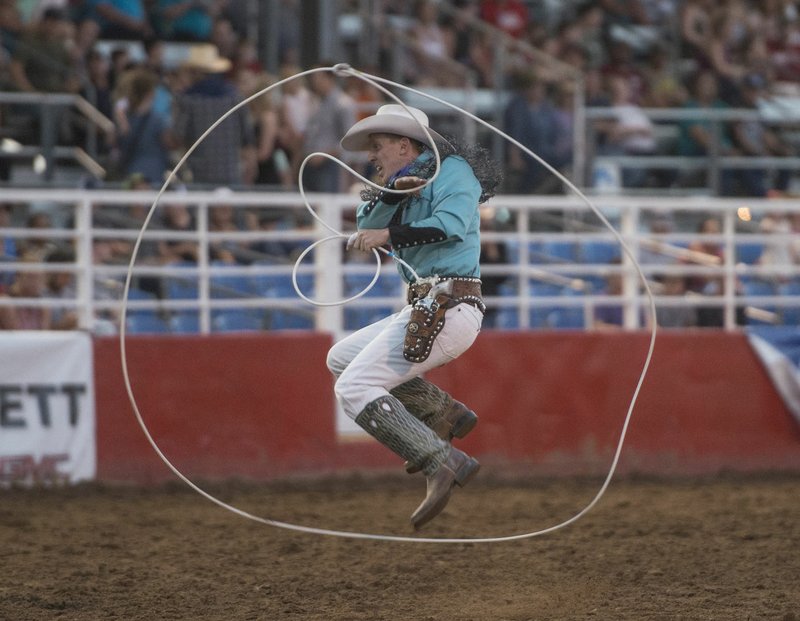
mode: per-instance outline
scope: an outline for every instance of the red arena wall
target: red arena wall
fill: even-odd
[[[296,333],[195,337],[132,337],[127,340],[128,364],[136,400],[155,441],[171,461],[190,477],[264,479],[305,473],[322,474],[352,469],[398,467],[401,461],[366,435],[363,440],[341,439],[336,434],[332,380],[324,361],[331,339],[326,334]],[[601,474],[607,472],[648,347],[647,333],[488,332],[459,360],[430,374],[429,378],[475,409],[480,417],[478,428],[459,445],[500,470],[550,475]],[[619,465],[621,472],[691,475],[724,471],[800,470],[800,428],[782,402],[743,334],[715,332],[662,332],[634,414]],[[110,481],[157,482],[175,478],[153,452],[135,419],[122,380],[117,339],[95,340],[98,479]]]
[[[139,409],[156,443],[177,468],[197,478],[268,478],[297,472],[325,470],[333,466],[336,442],[332,381],[324,360],[331,340],[327,336],[299,333],[284,336],[132,337],[126,341],[129,375]],[[173,477],[153,451],[136,421],[124,387],[117,339],[98,339],[95,346],[98,476],[101,480],[161,481]]]

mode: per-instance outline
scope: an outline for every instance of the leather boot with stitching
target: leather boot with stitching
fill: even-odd
[[[475,427],[478,419],[477,415],[461,402],[454,400],[452,404],[449,408],[431,428],[441,439],[450,442],[455,437],[462,439]],[[419,466],[410,462],[405,462],[405,469],[408,474],[413,474],[422,470]]]
[[[426,497],[412,515],[411,520],[413,527],[417,530],[441,513],[448,503],[453,489],[457,485],[462,487],[467,484],[480,468],[479,462],[465,453],[455,448],[451,448],[450,452],[444,463],[432,474],[427,477],[427,490]]]

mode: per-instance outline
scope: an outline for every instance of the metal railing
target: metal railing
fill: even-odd
[[[798,242],[795,232],[763,233],[753,224],[768,213],[772,218],[797,213],[797,202],[782,200],[741,201],[717,199],[598,197],[595,202],[616,224],[654,286],[658,308],[719,308],[725,329],[737,329],[744,316],[761,323],[779,324],[800,313],[800,293],[783,294],[777,285],[800,281],[800,267],[792,262],[763,264],[743,255],[747,247],[788,249]],[[210,230],[210,210],[223,204],[267,214],[282,213],[300,222],[308,218],[298,193],[238,193],[224,196],[211,192],[165,193],[157,213],[171,205],[188,205],[196,216],[194,228],[180,232],[156,227],[144,234],[145,244],[182,241],[197,244],[197,262],[173,264],[139,260],[134,269],[134,283],[144,278],[188,284],[192,294],[129,299],[128,312],[152,310],[164,319],[192,312],[197,324],[189,330],[205,333],[228,329],[216,321],[223,311],[244,310],[261,318],[252,328],[304,327],[338,333],[358,327],[359,317],[394,311],[403,305],[403,289],[392,264],[385,265],[379,282],[389,285],[344,307],[312,307],[286,286],[294,264],[288,253],[277,257],[250,250],[245,264],[214,262],[211,252],[220,244],[286,243],[296,250],[329,233],[322,227],[223,232]],[[612,305],[621,308],[622,328],[637,329],[647,325],[647,302],[629,256],[620,253],[612,234],[603,228],[581,200],[571,197],[497,196],[490,207],[507,218],[501,229],[483,231],[483,243],[500,243],[508,250],[505,263],[482,265],[483,280],[501,279],[500,289],[485,300],[495,313],[493,327],[517,329],[566,327],[591,330],[599,307]],[[0,263],[0,281],[8,284],[15,274],[30,272],[65,272],[75,275],[74,296],[68,299],[1,297],[0,307],[48,307],[75,310],[80,328],[92,330],[99,315],[115,321],[128,265],[95,263],[94,246],[104,240],[134,242],[140,220],[131,220],[127,229],[93,226],[93,214],[103,208],[151,204],[156,194],[109,191],[7,190],[3,199],[14,204],[46,203],[72,206],[75,224],[69,228],[35,229],[14,226],[0,231],[0,239],[12,238],[20,245],[33,238],[73,247],[75,263],[16,261],[11,257]],[[351,262],[360,255],[344,254],[341,242],[329,242],[318,247],[299,271],[307,293],[324,302],[350,296],[369,280],[374,268],[373,260]],[[325,221],[338,230],[349,229],[357,197],[346,195],[311,195],[312,204]],[[696,222],[707,217],[716,217],[723,225],[720,234],[708,235],[685,230],[653,235],[646,229],[649,220],[671,214],[677,222]],[[704,278],[718,282],[719,290],[714,295],[668,295],[660,280],[669,276]],[[231,284],[236,277],[252,282],[284,283],[280,293],[259,289],[244,289]],[[719,245],[722,257],[689,248],[693,241]],[[611,253],[603,258],[592,258],[585,250],[598,243]],[[300,322],[284,324],[265,319],[286,312]],[[765,294],[741,283],[768,282],[775,286]],[[604,288],[610,278],[622,278],[621,292],[613,293]],[[556,313],[579,316],[567,322],[547,318]],[[163,332],[173,329],[168,321]],[[541,285],[551,285],[543,294]]]
[[[704,187],[714,195],[720,195],[722,170],[759,169],[796,171],[800,169],[800,156],[779,157],[731,156],[724,155],[723,140],[726,125],[735,122],[758,122],[788,130],[797,127],[800,122],[800,104],[797,110],[792,111],[787,108],[782,114],[775,114],[774,109],[757,110],[742,108],[718,109],[700,109],[642,108],[641,110],[663,133],[665,129],[673,131],[676,142],[680,122],[709,123],[711,142],[708,155],[693,157],[675,154],[675,148],[662,146],[651,155],[605,155],[599,148],[599,136],[595,122],[612,121],[617,117],[612,107],[588,107],[585,111],[586,148],[587,160],[586,170],[590,175],[597,165],[610,164],[622,168],[645,170],[665,169],[680,172],[704,171],[708,174]],[[614,188],[615,192],[630,190],[625,188]],[[591,187],[592,179],[586,178],[585,183]],[[696,186],[688,191],[697,191]]]
[[[104,115],[82,96],[68,93],[38,93],[0,92],[0,105],[20,106],[30,110],[35,110],[38,117],[38,139],[36,145],[24,145],[12,136],[4,138],[0,146],[0,155],[5,158],[26,159],[42,158],[43,164],[42,177],[48,180],[53,178],[57,159],[68,159],[77,163],[95,178],[102,179],[106,171],[98,161],[99,141],[102,135],[114,132],[114,122]],[[85,125],[86,134],[84,146],[62,146],[58,145],[59,124],[63,110],[75,110]],[[15,129],[28,130],[23,127]]]

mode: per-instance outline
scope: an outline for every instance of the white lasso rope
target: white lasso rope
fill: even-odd
[[[127,392],[137,420],[149,443],[160,458],[175,475],[192,489],[210,501],[235,514],[262,524],[293,531],[319,535],[357,539],[425,543],[495,543],[526,539],[548,534],[572,524],[591,510],[605,493],[616,470],[635,405],[652,359],[657,332],[654,297],[639,263],[627,244],[602,213],[574,184],[536,154],[514,139],[476,116],[444,100],[389,80],[358,71],[344,63],[331,67],[311,69],[282,80],[248,97],[229,110],[207,129],[187,151],[166,179],[149,210],[134,245],[126,276],[121,307],[120,332],[120,347],[122,371]],[[626,414],[612,462],[605,480],[593,499],[574,516],[553,526],[535,531],[505,536],[472,538],[427,538],[334,530],[299,525],[256,516],[224,502],[199,487],[175,467],[157,445],[143,419],[132,390],[127,363],[125,331],[127,304],[134,264],[145,232],[161,197],[187,159],[207,136],[230,115],[254,99],[291,80],[321,71],[331,71],[340,76],[353,76],[372,84],[408,110],[406,105],[395,95],[378,83],[388,84],[422,96],[446,106],[468,117],[497,133],[544,166],[570,188],[599,218],[612,233],[634,266],[647,294],[651,319],[651,334],[647,354]],[[378,261],[375,275],[369,285],[357,295],[337,302],[317,302],[306,297],[298,288],[296,276],[299,263],[314,246],[329,240],[348,237],[327,224],[314,212],[305,196],[302,180],[302,173],[308,159],[314,155],[326,157],[338,163],[362,181],[376,189],[382,189],[336,158],[327,154],[315,153],[305,158],[300,169],[299,188],[309,212],[333,235],[316,241],[299,256],[293,270],[293,285],[302,298],[316,305],[344,304],[363,295],[375,284],[380,273],[380,256],[373,250]],[[431,183],[439,173],[441,161],[438,151],[426,127],[421,125],[433,146],[436,159],[436,172],[425,184]],[[393,254],[383,250],[410,269],[408,265]],[[403,191],[407,193],[419,191],[421,186]]]

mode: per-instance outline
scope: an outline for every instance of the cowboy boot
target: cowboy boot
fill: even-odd
[[[474,428],[477,422],[477,415],[462,403],[454,399],[450,395],[433,384],[417,376],[390,390],[391,394],[399,399],[409,412],[428,426],[443,440],[451,442],[454,437],[463,438]],[[419,465],[406,461],[405,468],[408,473],[412,474],[421,471]]]
[[[457,485],[462,487],[468,483],[479,470],[480,464],[473,458],[452,446],[450,452],[445,462],[432,475],[427,475],[427,494],[424,500],[411,516],[412,525],[417,530],[438,515],[445,507],[449,501],[453,488]]]
[[[400,401],[392,395],[388,394],[367,404],[355,419],[356,423],[385,446],[408,461],[419,465],[424,472],[432,474],[446,461],[450,451],[450,445],[439,437],[427,426],[409,413]]]
[[[411,520],[415,528],[419,528],[439,514],[446,506],[455,485],[463,486],[473,477],[480,467],[478,462],[440,438],[429,428],[410,414],[398,399],[389,394],[368,403],[355,419],[356,423],[385,446],[407,460],[420,465],[427,478],[427,496],[412,515]]]

